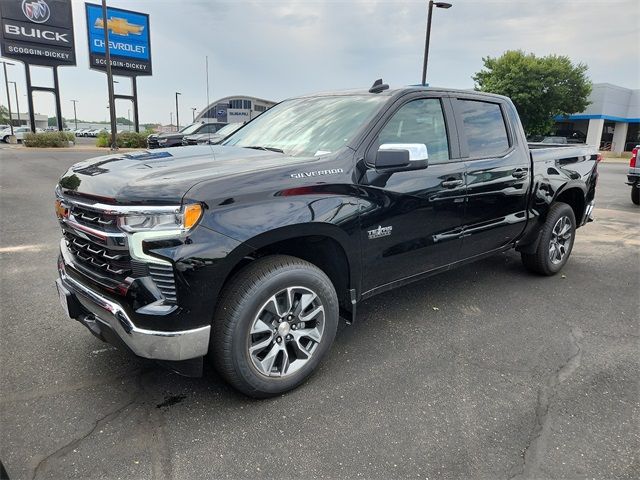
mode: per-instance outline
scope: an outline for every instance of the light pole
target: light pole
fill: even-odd
[[[108,91],[111,132],[111,150],[118,150],[116,134],[117,136],[115,101],[112,69],[109,42],[109,29],[108,25],[106,0],[102,0],[102,15],[104,35],[105,58],[106,64],[106,71],[108,83]]]
[[[75,128],[76,132],[78,130],[77,121],[76,104],[77,102],[78,104],[78,100],[71,100],[72,103],[73,101],[74,115]]]
[[[12,121],[12,116],[10,96],[8,83],[9,83],[8,79],[7,70],[7,65],[13,65],[15,64],[5,61],[0,61],[3,65],[5,81],[7,97],[8,106],[9,120],[11,134],[13,137],[14,133]]]
[[[428,11],[427,24],[425,44],[424,59],[422,75],[422,85],[426,85],[426,78],[429,47],[430,43],[431,23],[433,7],[441,8],[446,9],[450,8],[452,4],[444,2],[435,2],[432,0],[430,0],[428,4]]]
[[[170,112],[170,121],[169,128],[171,128],[173,124],[173,112]]]
[[[128,109],[128,110],[128,131],[132,130],[131,129],[130,111],[130,109]]]
[[[7,83],[11,83],[14,85],[14,89],[16,101],[16,107],[19,125],[20,127],[21,125],[21,120],[19,103],[19,99],[17,89],[17,83],[14,81],[10,81]]]
[[[182,94],[179,92],[175,92],[175,96],[176,112],[176,123],[177,131],[179,131],[180,130],[179,125],[179,113],[178,96]]]
[[[195,111],[198,109],[195,107],[193,107],[191,108],[192,112],[192,122],[195,123]]]

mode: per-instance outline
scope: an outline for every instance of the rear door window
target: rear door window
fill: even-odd
[[[462,125],[468,148],[469,157],[474,158],[496,156],[505,153],[510,147],[509,137],[507,132],[505,120],[499,104],[473,100],[466,100],[458,99],[459,111],[462,118]]]

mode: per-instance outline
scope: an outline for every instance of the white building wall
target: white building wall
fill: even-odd
[[[599,148],[603,130],[604,124],[604,119],[589,119],[589,124],[587,132],[587,137],[586,141],[587,145],[591,145]]]
[[[616,122],[615,124],[613,137],[612,142],[611,151],[618,154],[622,153],[624,150],[625,143],[628,130],[628,123],[624,122]]]

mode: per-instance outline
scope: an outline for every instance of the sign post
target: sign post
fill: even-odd
[[[138,100],[137,89],[137,76],[152,76],[152,64],[151,60],[149,18],[148,14],[140,13],[118,8],[107,7],[105,13],[100,5],[85,3],[86,17],[87,21],[90,63],[90,68],[95,70],[106,71],[108,64],[113,75],[131,77],[132,83],[132,95],[113,94],[113,99],[124,99],[132,101],[133,107],[135,130],[139,132]],[[105,41],[105,30],[108,30],[108,42]],[[116,114],[115,108],[111,108],[115,119]]]
[[[25,64],[29,110],[29,116],[31,131],[36,132],[33,99],[33,91],[45,91],[53,93],[55,98],[58,129],[62,131],[63,125],[57,67],[62,66],[76,66],[72,8],[71,0],[0,0],[0,27],[2,31],[0,38],[0,49],[3,56],[17,60]],[[44,66],[53,68],[54,87],[33,86],[31,82],[30,65]]]
[[[117,124],[115,108],[114,89],[110,52],[109,27],[103,28],[104,34],[104,42],[106,66],[106,70],[108,85],[109,107],[110,112],[111,138],[111,142],[110,144],[111,150],[118,150],[117,139]],[[107,11],[106,0],[102,0],[102,17],[103,19],[107,18]]]

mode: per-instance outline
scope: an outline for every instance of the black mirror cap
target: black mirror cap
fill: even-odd
[[[428,164],[428,160],[417,160],[411,161],[409,151],[404,149],[386,149],[384,150],[378,150],[375,161],[375,169],[379,171],[392,171],[396,172],[416,170],[427,168]]]
[[[391,168],[399,168],[408,167],[410,164],[410,155],[408,150],[400,149],[389,149],[387,150],[378,150],[376,157],[375,167],[378,169],[383,170]]]

